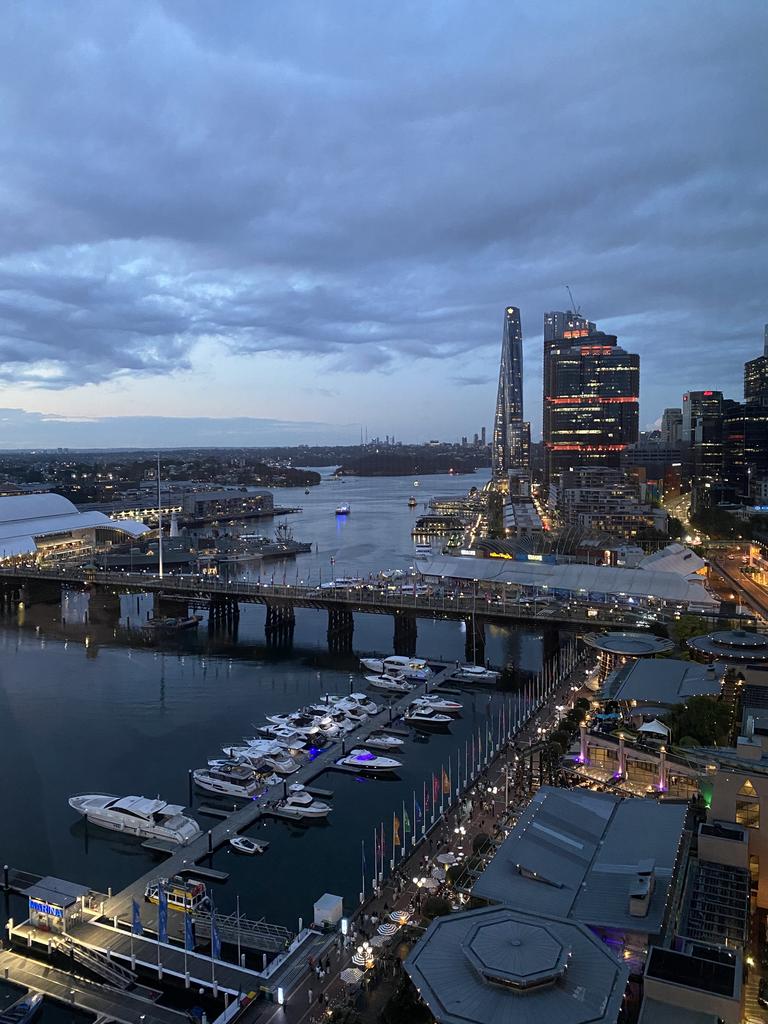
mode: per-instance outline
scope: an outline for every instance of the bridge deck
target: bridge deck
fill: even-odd
[[[468,593],[445,590],[439,593],[423,595],[389,592],[377,581],[350,588],[324,588],[302,585],[287,585],[241,582],[225,583],[195,578],[167,576],[163,578],[145,574],[62,568],[58,571],[24,568],[0,570],[0,577],[17,583],[56,582],[66,585],[107,587],[126,592],[161,593],[168,596],[185,596],[190,602],[209,603],[218,599],[252,603],[379,614],[409,614],[417,617],[467,619],[474,617],[501,622],[525,622],[595,628],[595,618],[587,616],[586,608],[568,608],[555,605],[527,607],[503,589],[493,593],[491,584],[487,585],[487,592]],[[602,607],[599,621],[633,626],[639,630],[648,626],[631,614]]]

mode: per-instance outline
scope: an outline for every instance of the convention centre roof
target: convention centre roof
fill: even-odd
[[[634,660],[623,665],[607,677],[600,694],[603,700],[655,702],[663,706],[671,706],[685,701],[688,697],[705,695],[716,696],[721,693],[722,673],[717,673],[714,667],[677,659],[654,659],[649,661]]]
[[[433,578],[447,578],[501,584],[507,583],[523,587],[565,591],[574,595],[607,594],[644,600],[650,598],[684,604],[692,603],[716,607],[719,603],[698,579],[689,580],[678,573],[639,568],[623,568],[576,563],[553,563],[505,559],[457,557],[438,557],[424,563],[420,570],[423,576]]]
[[[100,512],[79,512],[72,502],[60,495],[48,493],[44,494],[0,496],[0,560],[8,558],[33,554],[38,550],[36,541],[49,536],[96,528],[114,530],[124,534],[129,538],[137,538],[148,532],[148,528],[138,521],[128,520],[113,520]]]

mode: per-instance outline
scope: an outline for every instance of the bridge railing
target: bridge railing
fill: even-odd
[[[29,568],[22,570],[0,569],[0,575],[20,580],[49,580],[64,583],[86,584],[90,583],[172,594],[185,594],[203,601],[215,597],[250,600],[265,603],[272,600],[318,607],[346,607],[352,610],[393,611],[412,611],[419,614],[452,615],[546,620],[598,626],[603,621],[645,629],[648,624],[638,621],[636,613],[599,605],[595,602],[574,607],[572,600],[567,607],[550,599],[507,594],[506,590],[490,592],[467,587],[440,585],[430,589],[428,593],[391,591],[386,584],[371,580],[350,587],[240,581],[233,583],[197,577],[148,575],[140,573],[61,569],[57,570]],[[587,606],[599,608],[599,617],[587,615]]]

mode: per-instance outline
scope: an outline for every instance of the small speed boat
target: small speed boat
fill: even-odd
[[[362,773],[378,774],[392,772],[401,767],[402,763],[395,759],[381,756],[363,748],[353,750],[347,755],[336,762],[338,766],[351,767]]]
[[[410,707],[403,716],[403,720],[408,724],[422,728],[444,729],[451,724],[452,718],[448,715],[440,713],[431,708],[416,704]]]
[[[42,1008],[43,996],[38,993],[28,993],[15,1002],[4,1010],[0,1011],[0,1024],[28,1024],[35,1019]]]
[[[451,714],[458,714],[462,711],[463,706],[460,702],[454,701],[444,697],[432,694],[428,694],[419,698],[413,704],[431,708],[436,711]]]
[[[388,751],[400,749],[404,744],[404,740],[399,737],[386,734],[370,735],[365,742],[369,748]]]
[[[229,845],[238,852],[250,855],[259,854],[263,853],[267,849],[267,844],[244,836],[237,836],[229,839]]]
[[[415,496],[410,496],[408,500],[407,504],[409,508],[415,508],[418,504],[417,500]]]
[[[397,677],[385,674],[380,676],[373,675],[364,677],[370,686],[389,693],[404,694],[408,693],[412,690],[412,686],[406,681]]]
[[[336,508],[335,513],[338,516],[346,516],[350,514],[351,510],[349,505],[345,504],[341,504]]]

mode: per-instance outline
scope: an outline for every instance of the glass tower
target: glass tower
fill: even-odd
[[[512,468],[527,468],[529,463],[530,427],[523,419],[523,402],[522,379],[523,372],[522,335],[519,308],[510,306],[505,309],[499,378],[492,448],[492,466],[494,478],[505,480]]]

